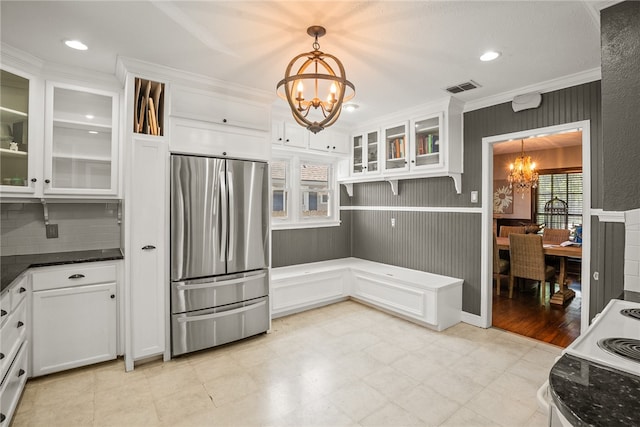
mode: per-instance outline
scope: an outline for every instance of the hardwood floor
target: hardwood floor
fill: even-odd
[[[559,307],[549,304],[549,290],[547,284],[546,303],[543,307],[539,301],[538,286],[534,282],[524,281],[522,287],[515,285],[512,299],[508,299],[508,277],[502,278],[501,295],[496,295],[494,279],[493,298],[493,326],[508,331],[566,348],[580,334],[581,308],[581,288],[579,275],[570,274],[568,277],[569,281],[569,287],[576,292],[576,296],[564,307]]]

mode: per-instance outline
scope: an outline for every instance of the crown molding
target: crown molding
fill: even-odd
[[[15,67],[34,74],[41,72],[44,66],[44,61],[34,56],[5,43],[1,43],[0,48],[0,62],[3,64],[8,64]]]
[[[515,96],[536,91],[543,93],[549,92],[599,80],[601,79],[601,68],[597,67],[592,69],[527,86],[514,90],[476,100],[466,102],[464,108],[464,112],[467,112],[512,101]]]
[[[174,84],[183,85],[188,87],[210,91],[224,95],[238,97],[263,103],[272,103],[277,98],[277,94],[262,90],[248,87],[231,82],[221,80],[186,71],[156,64],[128,57],[118,56],[116,64],[116,75],[120,81],[125,81],[127,73],[131,73],[143,78],[164,81]]]

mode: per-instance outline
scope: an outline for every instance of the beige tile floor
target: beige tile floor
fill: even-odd
[[[344,426],[545,426],[547,417],[537,407],[536,390],[544,382],[560,348],[495,329],[481,329],[462,323],[442,332],[435,332],[352,301],[347,301],[272,321],[272,332],[239,343],[178,358],[166,363],[155,361],[137,367],[133,372],[125,373],[122,359],[28,381],[12,426]]]

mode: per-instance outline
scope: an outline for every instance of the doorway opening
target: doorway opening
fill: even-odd
[[[590,130],[589,121],[585,121],[483,138],[483,201],[482,260],[483,274],[481,304],[481,316],[488,326],[493,326],[563,347],[567,346],[588,326],[590,206]],[[514,230],[506,227],[515,227],[521,233],[544,235],[544,263],[554,268],[556,273],[546,286],[546,297],[542,299],[542,289],[536,280],[520,279],[515,280],[511,297],[509,297],[509,269],[505,270],[500,276],[494,276],[493,235],[506,237],[505,230]],[[507,181],[508,165],[521,153],[521,141],[524,141],[526,155],[532,156],[540,176],[537,189],[516,193],[511,190]],[[509,262],[509,238],[498,238],[503,266]],[[550,236],[558,231],[576,250],[572,252],[559,246],[560,242],[549,242]],[[567,204],[567,211],[544,209],[558,200]],[[497,285],[501,291],[498,296]]]

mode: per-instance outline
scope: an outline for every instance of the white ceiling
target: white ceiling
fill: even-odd
[[[354,102],[361,106],[355,113],[343,113],[339,121],[352,125],[404,109],[444,98],[448,95],[443,88],[473,79],[481,88],[456,95],[464,102],[475,101],[539,83],[596,69],[600,66],[599,9],[608,2],[559,1],[252,1],[15,1],[1,0],[1,42],[30,53],[46,62],[113,74],[118,56],[134,58],[273,93],[275,107],[286,105],[275,96],[275,85],[283,77],[286,65],[293,56],[311,50],[312,38],[306,34],[306,27],[315,24],[326,26],[327,35],[320,39],[321,50],[335,55],[342,60],[349,80],[357,86]],[[87,52],[74,51],[63,46],[63,39],[80,39],[90,47]],[[502,51],[502,56],[494,62],[484,63],[477,58],[488,49]]]
[[[556,148],[582,145],[582,131],[565,132],[548,135],[542,135],[526,138],[523,140],[517,139],[493,144],[493,154],[498,155],[510,153],[520,153],[522,145],[521,142],[524,141],[524,149],[527,153],[535,151],[544,150],[556,149]]]

